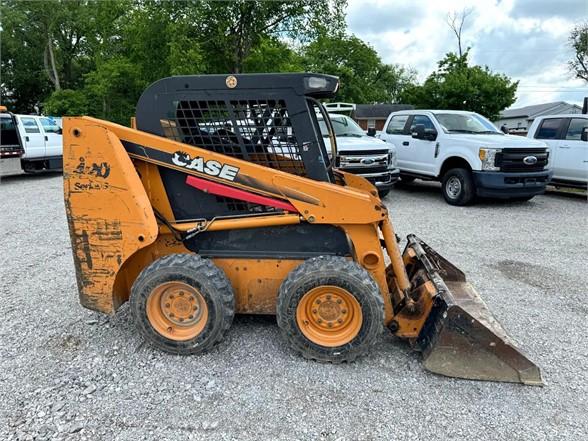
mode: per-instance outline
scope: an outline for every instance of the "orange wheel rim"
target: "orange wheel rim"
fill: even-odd
[[[198,290],[187,284],[180,282],[166,282],[159,285],[152,291],[147,300],[146,309],[148,320],[157,333],[169,339],[179,341],[189,340],[199,335],[205,327],[208,320],[208,308],[205,300]]]
[[[299,329],[313,343],[326,347],[337,347],[348,343],[354,339],[360,331],[363,320],[361,307],[358,301],[349,291],[336,286],[324,285],[312,289],[303,296],[296,309],[296,318]]]

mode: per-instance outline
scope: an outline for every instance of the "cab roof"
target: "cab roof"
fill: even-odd
[[[143,94],[179,92],[202,91],[228,91],[243,92],[256,90],[268,93],[276,89],[289,89],[300,95],[304,95],[315,98],[333,98],[339,86],[339,77],[324,74],[306,73],[262,73],[256,74],[196,75],[167,77],[152,83]]]

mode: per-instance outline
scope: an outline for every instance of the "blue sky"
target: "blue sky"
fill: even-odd
[[[435,69],[437,61],[450,51],[457,51],[457,42],[447,23],[448,13],[468,8],[473,13],[468,17],[463,33],[464,44],[471,47],[471,61],[477,64],[486,65],[494,71],[504,73],[520,82],[515,107],[561,100],[580,104],[584,96],[588,96],[588,85],[581,80],[574,79],[566,64],[573,54],[568,45],[569,34],[575,23],[588,20],[588,0],[361,0],[349,0],[347,18],[348,30],[373,46],[385,62],[409,66],[416,69],[421,81]]]

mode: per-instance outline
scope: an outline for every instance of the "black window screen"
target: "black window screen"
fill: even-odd
[[[284,100],[180,100],[174,102],[173,110],[168,118],[160,120],[164,135],[170,139],[255,163],[301,176],[307,175],[301,153],[300,147],[294,131],[286,104]]]

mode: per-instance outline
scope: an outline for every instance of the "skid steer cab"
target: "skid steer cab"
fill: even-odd
[[[334,97],[339,84],[337,77],[315,74],[256,74],[170,77],[154,83],[140,96],[132,129],[85,116],[64,119],[64,192],[81,305],[110,315],[128,300],[139,333],[156,347],[175,354],[197,354],[216,345],[230,327],[235,314],[275,314],[286,343],[304,357],[325,362],[344,363],[366,354],[385,328],[423,352],[424,366],[435,373],[464,378],[542,384],[539,369],[515,347],[462,273],[415,236],[409,234],[405,251],[401,253],[389,214],[371,183],[360,177],[333,169],[316,116],[321,114],[331,134],[332,157],[336,158],[336,140],[320,99]]]

